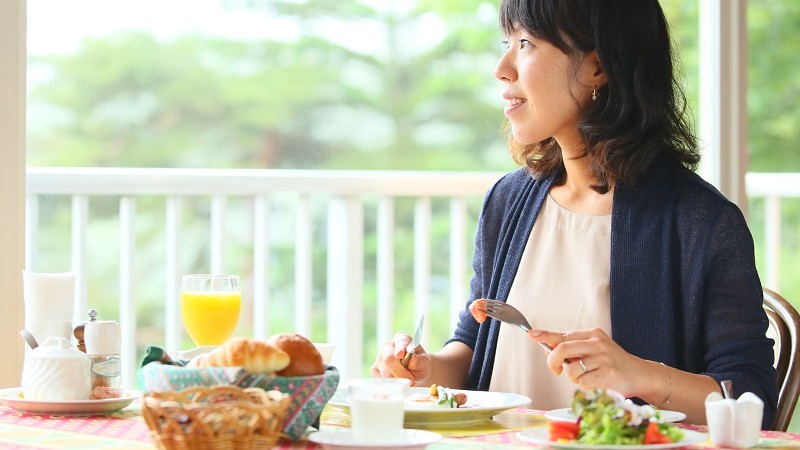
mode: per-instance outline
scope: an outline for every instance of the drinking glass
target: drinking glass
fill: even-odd
[[[404,378],[365,378],[348,381],[349,389],[350,416],[353,436],[357,441],[371,443],[392,443],[399,438],[403,430],[405,400],[410,381]]]
[[[210,345],[221,345],[231,337],[238,323],[241,305],[240,279],[237,275],[191,274],[182,276],[180,300],[183,322],[189,335],[197,346]]]

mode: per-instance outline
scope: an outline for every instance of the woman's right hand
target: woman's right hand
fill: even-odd
[[[411,356],[407,369],[401,365],[401,361],[406,354],[406,349],[412,340],[411,336],[402,332],[398,332],[392,339],[384,343],[377,356],[375,362],[369,371],[372,377],[394,378],[406,378],[410,380],[412,387],[420,381],[430,377],[432,370],[431,358],[425,351],[421,345],[417,347],[416,352]]]

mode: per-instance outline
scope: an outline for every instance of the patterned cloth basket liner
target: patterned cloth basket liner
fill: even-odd
[[[304,377],[273,377],[251,374],[240,368],[207,367],[203,368],[190,368],[152,362],[139,369],[137,376],[139,390],[156,392],[177,391],[196,386],[235,385],[243,388],[259,387],[265,390],[277,390],[291,395],[291,401],[284,426],[284,433],[293,440],[299,439],[309,427],[317,421],[323,409],[338,387],[339,373],[335,367],[329,366],[324,374]]]

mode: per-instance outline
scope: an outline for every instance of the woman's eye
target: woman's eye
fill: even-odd
[[[526,39],[519,39],[519,49],[532,48],[536,46],[530,41]],[[506,40],[502,40],[501,43],[503,51],[506,52],[510,49],[510,42]]]

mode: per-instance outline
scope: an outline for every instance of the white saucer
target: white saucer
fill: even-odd
[[[22,388],[18,387],[0,390],[0,403],[20,412],[35,414],[60,415],[93,415],[109,413],[125,408],[135,400],[141,396],[141,392],[134,390],[126,390],[124,397],[95,400],[80,400],[52,401],[25,399],[22,395]]]
[[[351,429],[336,429],[332,430],[324,430],[312,433],[307,437],[310,441],[322,445],[325,449],[345,450],[349,449],[358,450],[362,450],[366,448],[381,449],[404,450],[423,449],[429,445],[441,439],[441,435],[430,431],[411,429],[403,429],[401,437],[393,442],[382,442],[376,443],[359,441],[355,439]]]
[[[572,412],[571,408],[562,408],[549,411],[545,413],[545,417],[550,420],[575,422],[577,419]],[[686,415],[682,412],[665,410],[659,410],[661,419],[664,422],[670,423],[679,422],[685,419]]]

